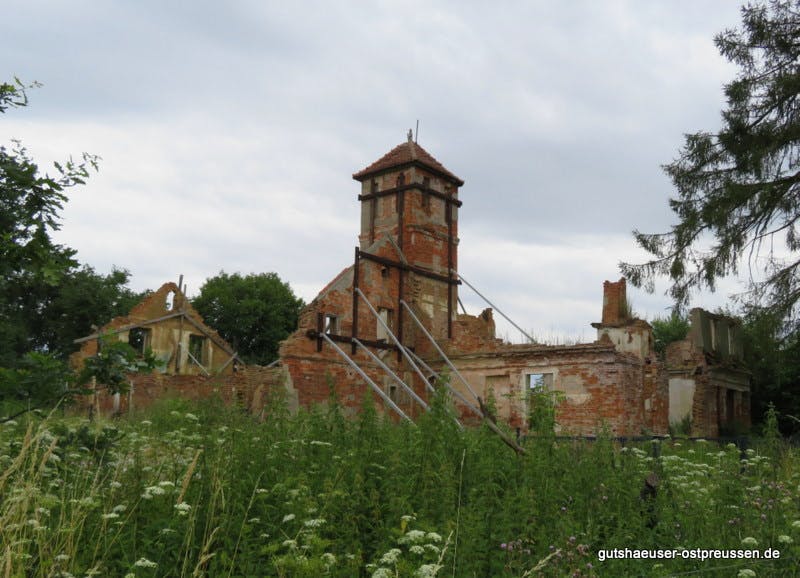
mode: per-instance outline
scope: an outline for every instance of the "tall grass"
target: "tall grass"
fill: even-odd
[[[89,423],[78,418],[30,417],[0,428],[0,576],[380,576],[666,576],[702,570],[702,576],[731,576],[750,569],[759,576],[790,575],[798,561],[800,534],[800,471],[797,453],[772,439],[763,447],[741,452],[736,448],[682,441],[655,442],[620,448],[609,440],[564,443],[545,436],[527,442],[528,455],[517,457],[492,432],[479,428],[460,432],[453,422],[448,400],[442,395],[416,425],[384,421],[368,398],[357,419],[345,419],[336,399],[310,411],[291,416],[281,398],[271,400],[269,417],[262,423],[212,400],[195,406],[177,400],[115,422]],[[743,548],[753,544],[780,549],[780,560],[670,561],[597,560],[598,550],[617,548]],[[647,478],[657,481],[655,491],[645,492]]]

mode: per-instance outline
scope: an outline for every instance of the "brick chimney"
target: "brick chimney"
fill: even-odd
[[[604,290],[602,318],[602,325],[620,325],[628,320],[628,310],[626,292],[626,279],[622,278],[617,282],[605,281],[603,286]]]

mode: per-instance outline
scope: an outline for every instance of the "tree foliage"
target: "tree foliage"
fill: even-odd
[[[622,271],[634,285],[653,289],[654,277],[667,276],[671,281],[670,294],[680,306],[688,303],[691,291],[706,287],[713,290],[717,279],[730,274],[736,274],[744,262],[755,274],[750,297],[752,302],[761,302],[780,318],[795,324],[795,305],[800,297],[800,231],[797,227],[800,215],[800,1],[774,0],[767,3],[742,7],[741,29],[725,31],[714,38],[720,53],[740,68],[737,77],[725,86],[727,106],[722,113],[722,127],[717,133],[703,132],[687,135],[678,159],[664,167],[677,189],[677,197],[669,201],[678,221],[667,234],[634,233],[637,242],[655,257],[645,264],[621,264]],[[784,244],[789,254],[788,259],[775,249],[775,243]]]
[[[297,327],[298,313],[305,303],[294,294],[288,283],[283,282],[276,273],[249,274],[245,276],[235,273],[231,275],[221,271],[217,276],[207,279],[201,288],[198,296],[191,301],[193,305],[203,317],[207,324],[219,332],[247,363],[267,364],[277,358],[279,342],[287,337]]]
[[[783,330],[783,320],[771,312],[758,308],[748,308],[743,318],[743,336],[745,363],[751,372],[751,412],[755,419],[763,419],[770,407],[775,407],[781,431],[787,435],[800,433],[800,336],[796,333],[785,334]]]
[[[686,316],[673,312],[670,316],[665,318],[657,317],[651,323],[653,330],[654,348],[657,353],[662,356],[665,354],[667,346],[671,343],[685,339],[688,334],[690,327],[690,323]]]
[[[59,212],[66,200],[65,189],[84,183],[91,170],[97,168],[97,157],[85,153],[79,163],[70,159],[64,163],[55,163],[56,177],[40,173],[39,168],[19,141],[14,141],[10,149],[0,144],[0,277],[3,283],[14,283],[25,276],[37,276],[41,282],[51,285],[57,284],[63,271],[78,264],[73,260],[76,251],[54,243],[50,237],[50,232],[60,229]],[[5,113],[9,108],[27,106],[26,86],[17,80],[14,84],[0,83],[0,113]]]
[[[92,332],[92,324],[101,323],[128,310],[140,297],[127,287],[129,276],[127,271],[115,269],[108,275],[97,274],[89,265],[81,267],[75,258],[75,250],[53,242],[51,234],[60,228],[60,213],[66,200],[65,189],[84,183],[90,172],[97,169],[97,157],[84,154],[81,162],[55,163],[56,177],[41,173],[40,168],[18,141],[9,148],[0,145],[0,366],[11,367],[30,365],[31,359],[25,356],[29,352],[45,352],[63,360],[74,348],[72,340]],[[0,114],[12,108],[27,106],[27,86],[16,80],[12,83],[0,83]]]

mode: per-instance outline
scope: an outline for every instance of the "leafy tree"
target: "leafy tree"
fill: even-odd
[[[43,293],[39,305],[42,314],[36,317],[31,329],[34,337],[34,344],[37,349],[46,350],[63,357],[75,350],[74,340],[92,333],[95,326],[103,325],[115,316],[123,315],[144,298],[147,292],[138,293],[128,287],[130,273],[123,269],[113,268],[111,273],[106,275],[96,273],[91,266],[85,265],[65,273],[58,287],[48,287]]]
[[[110,275],[99,275],[89,266],[80,267],[74,257],[76,251],[53,242],[50,234],[60,228],[59,213],[67,199],[64,191],[70,187],[84,183],[91,169],[97,169],[97,158],[84,154],[82,162],[55,163],[56,177],[40,173],[39,168],[20,143],[15,142],[10,149],[0,145],[0,366],[13,367],[31,362],[25,355],[29,351],[45,352],[64,359],[74,348],[72,340],[92,332],[92,323],[101,323],[128,310],[140,298],[127,287],[128,271],[114,269]],[[0,114],[12,108],[27,106],[27,86],[16,80],[12,83],[0,83]]]
[[[688,334],[690,326],[689,320],[684,316],[674,311],[670,316],[665,318],[657,317],[651,323],[653,329],[654,349],[660,355],[664,355],[667,347],[670,343],[685,339]]]
[[[267,364],[277,358],[279,342],[287,337],[297,327],[298,313],[305,303],[294,294],[288,283],[283,282],[276,273],[250,274],[244,277],[238,273],[230,275],[222,271],[218,275],[205,281],[197,297],[192,300],[193,305],[209,325],[218,331],[232,346],[246,363]]]
[[[763,419],[770,407],[774,407],[777,412],[781,431],[787,435],[800,433],[800,336],[796,333],[785,334],[782,319],[772,312],[757,308],[749,307],[745,312],[742,325],[745,363],[752,373],[751,378],[751,411],[754,418]]]
[[[94,380],[98,386],[113,394],[127,392],[129,388],[129,373],[149,373],[161,363],[148,348],[141,357],[131,346],[113,338],[101,338],[99,352],[94,356],[86,359],[80,372],[74,374],[64,361],[52,355],[38,352],[30,352],[23,357],[17,367],[9,369],[0,367],[0,410],[11,413],[0,418],[0,425],[32,410],[55,406],[62,402],[70,402],[75,396],[91,394],[93,390],[88,388],[88,384]]]
[[[795,305],[800,295],[800,232],[797,227],[800,214],[800,4],[797,0],[773,0],[766,4],[748,5],[743,8],[741,29],[724,31],[714,39],[721,54],[740,68],[737,77],[724,87],[728,105],[722,113],[722,127],[717,133],[701,132],[688,135],[678,159],[664,167],[677,189],[677,197],[669,201],[678,221],[667,234],[634,233],[637,242],[655,257],[645,264],[621,264],[622,271],[634,285],[653,289],[654,277],[667,276],[671,281],[669,292],[679,306],[687,304],[692,290],[706,287],[713,290],[718,278],[737,272],[745,259],[751,270],[759,269],[763,278],[753,284],[748,300],[761,303],[780,319],[796,327]],[[773,252],[773,242],[784,244],[790,256],[782,260],[779,251]]]
[[[60,228],[58,214],[67,198],[64,192],[67,188],[84,183],[92,168],[96,170],[98,158],[84,153],[82,162],[75,162],[71,159],[62,164],[54,164],[58,175],[40,174],[38,165],[31,159],[26,150],[18,141],[14,141],[12,147],[0,146],[0,278],[4,284],[13,284],[21,278],[30,275],[38,276],[42,282],[52,285],[56,284],[64,270],[77,264],[73,258],[76,251],[53,243],[49,233]],[[27,106],[26,86],[16,79],[14,84],[0,83],[0,113],[4,113],[10,108]]]

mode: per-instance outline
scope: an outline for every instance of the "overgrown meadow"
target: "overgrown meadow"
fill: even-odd
[[[714,443],[665,440],[622,447],[610,440],[563,442],[544,435],[524,442],[528,454],[518,457],[486,428],[460,430],[452,419],[447,398],[439,398],[416,426],[382,420],[368,399],[358,417],[345,420],[336,402],[293,416],[280,398],[270,402],[271,413],[262,422],[213,401],[198,406],[176,401],[113,422],[35,415],[0,426],[0,576],[137,576],[336,576],[340,577],[451,576],[459,577],[546,576],[796,576],[800,536],[800,459],[773,437],[746,451]],[[779,560],[599,560],[600,549],[625,548],[777,548],[782,555]],[[656,493],[642,491],[651,472],[659,476]]]

